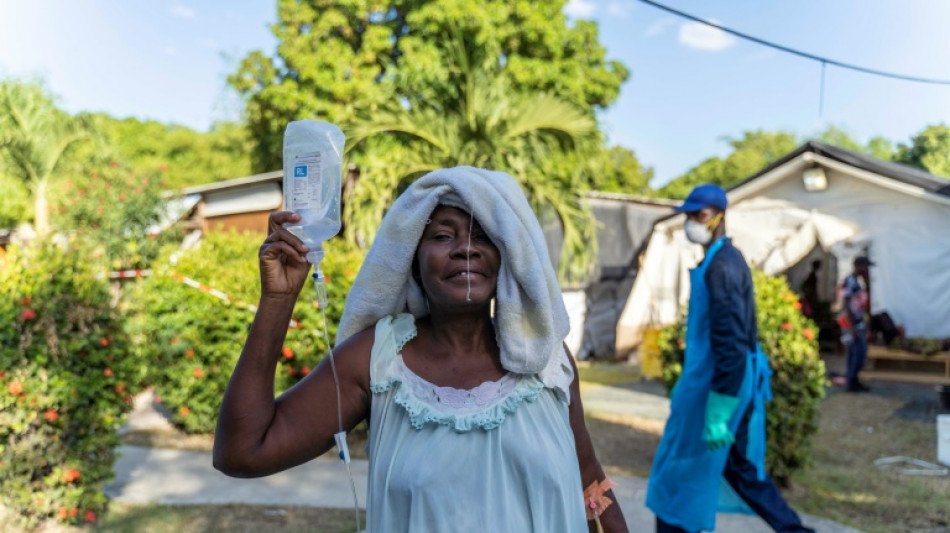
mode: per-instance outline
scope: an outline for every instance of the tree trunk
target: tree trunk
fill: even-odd
[[[49,231],[49,214],[46,183],[36,186],[34,193],[34,224],[36,233],[38,237],[43,237],[47,235]]]

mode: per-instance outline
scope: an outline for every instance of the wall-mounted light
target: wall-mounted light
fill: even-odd
[[[828,186],[828,182],[823,168],[819,166],[804,169],[802,176],[803,184],[806,191],[811,192],[818,192],[826,190]]]

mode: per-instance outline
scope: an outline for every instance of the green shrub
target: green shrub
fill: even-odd
[[[826,383],[824,364],[818,355],[817,329],[814,323],[800,313],[801,305],[797,296],[790,290],[784,278],[768,276],[754,269],[753,276],[755,286],[759,340],[764,352],[768,355],[773,373],[771,381],[774,399],[767,407],[767,447],[766,464],[770,475],[780,483],[786,484],[793,471],[807,467],[811,457],[811,441],[817,431],[820,402],[823,397]],[[663,367],[662,379],[670,391],[681,373],[685,350],[685,316],[678,322],[662,331],[659,342]]]
[[[128,355],[128,343],[115,310],[111,308],[107,283],[96,278],[86,253],[49,244],[22,249],[12,245],[6,257],[0,257],[0,344],[0,502],[17,513],[26,528],[53,517],[68,522],[94,521],[108,503],[101,489],[113,476],[114,448],[119,442],[117,431],[131,407],[131,399],[144,367]]]
[[[117,270],[148,268],[164,246],[181,242],[182,232],[178,227],[166,228],[162,231],[155,231],[157,225],[161,225],[166,200],[162,198],[161,176],[157,173],[139,173],[116,161],[103,161],[95,160],[86,165],[95,169],[66,182],[61,187],[57,210],[62,212],[58,222],[68,230],[74,240],[81,242],[91,250],[94,257],[108,269]]]
[[[199,247],[179,254],[164,253],[153,265],[154,275],[144,279],[127,293],[126,302],[130,318],[129,327],[141,359],[149,362],[151,370],[149,378],[162,402],[172,413],[173,421],[186,431],[194,433],[209,433],[213,431],[224,391],[240,353],[254,314],[246,304],[257,304],[260,288],[257,251],[263,239],[261,234],[213,233],[206,236]],[[312,282],[308,281],[295,307],[293,315],[300,325],[289,329],[280,358],[275,385],[278,393],[292,386],[315,367],[328,350],[320,311],[314,306]],[[335,337],[345,298],[363,256],[346,245],[342,239],[333,239],[326,245],[327,255],[321,266],[328,279],[327,323],[331,340]],[[185,277],[220,291],[233,300],[229,303],[184,283]]]

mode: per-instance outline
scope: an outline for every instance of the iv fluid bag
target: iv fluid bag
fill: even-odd
[[[312,120],[291,121],[285,130],[283,152],[283,178],[284,210],[293,212],[301,216],[300,222],[284,226],[292,233],[303,241],[311,250],[306,257],[311,264],[318,265],[323,256],[322,243],[339,232],[341,226],[340,215],[340,204],[343,148],[345,139],[342,131],[336,126],[327,122]]]

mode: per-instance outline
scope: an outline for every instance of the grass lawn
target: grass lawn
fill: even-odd
[[[787,494],[790,503],[798,509],[837,521],[871,533],[912,532],[947,533],[950,529],[950,476],[935,477],[907,475],[881,470],[873,465],[874,460],[884,457],[907,456],[936,464],[936,429],[934,423],[900,418],[897,413],[906,402],[902,399],[863,394],[832,393],[822,404],[820,431],[815,440],[813,468],[793,476],[794,487]]]
[[[349,533],[355,531],[355,517],[353,509],[321,509],[298,507],[267,507],[234,505],[212,506],[162,506],[156,505],[136,506],[113,503],[109,513],[92,531],[137,533],[141,532],[158,533],[190,533],[217,532],[256,533],[289,531],[331,533]],[[361,525],[365,527],[365,515],[361,515]]]

